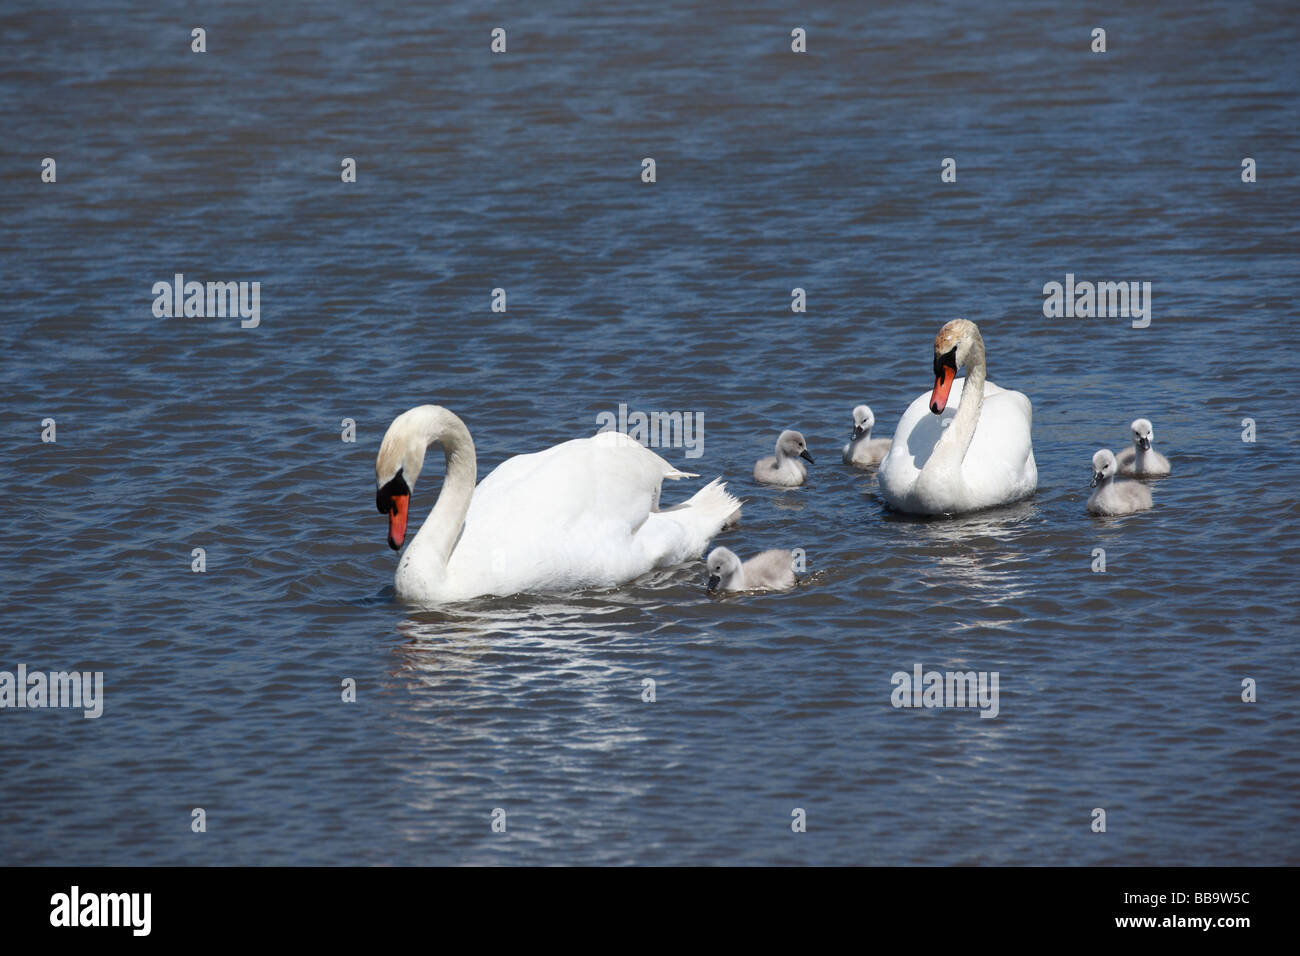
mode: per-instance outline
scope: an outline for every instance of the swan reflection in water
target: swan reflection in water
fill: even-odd
[[[553,679],[556,673],[590,670],[606,681],[627,673],[629,681],[658,629],[687,627],[670,613],[685,597],[688,603],[703,603],[707,600],[698,584],[699,568],[690,566],[654,572],[641,578],[632,587],[589,590],[559,595],[519,595],[508,597],[486,597],[455,604],[410,609],[408,617],[396,626],[405,640],[394,648],[402,663],[392,676],[411,678],[431,687],[459,678],[479,677],[486,663],[528,668],[538,680]],[[628,639],[627,665],[610,666],[615,658],[603,646],[622,639]]]
[[[418,815],[437,814],[447,818],[446,841],[467,862],[509,853],[509,841],[488,839],[487,815],[494,806],[508,808],[512,838],[563,842],[573,823],[567,815],[576,803],[595,798],[615,820],[623,813],[647,814],[662,768],[687,760],[689,743],[669,736],[655,707],[643,701],[643,680],[648,674],[663,680],[663,668],[655,669],[657,633],[648,597],[663,605],[663,596],[638,588],[639,595],[603,594],[485,599],[453,607],[411,612],[396,628],[405,639],[392,649],[397,664],[390,673],[388,722],[400,776],[393,798]],[[410,824],[410,839],[428,839],[425,823]]]
[[[1034,498],[1007,505],[963,515],[943,517],[909,515],[890,510],[882,505],[881,515],[886,527],[905,536],[918,554],[914,576],[927,586],[967,591],[986,604],[1015,604],[1030,594],[1032,584],[1025,568],[1015,567],[1030,558],[1033,550],[1027,542],[1043,512]]]

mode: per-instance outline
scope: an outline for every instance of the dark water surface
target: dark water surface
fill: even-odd
[[[4,311],[0,668],[103,670],[104,717],[57,711],[0,711],[0,863],[1300,863],[1297,460],[1288,408],[1296,386],[1299,21],[1290,3],[821,5],[581,4],[406,6],[374,2],[137,8],[102,4],[0,14],[0,234]],[[416,613],[395,602],[385,520],[373,510],[373,456],[393,416],[425,401],[453,408],[474,432],[482,475],[506,457],[593,432],[601,410],[703,411],[704,457],[665,456],[750,498],[742,527],[719,539],[745,556],[767,547],[805,548],[811,576],[794,594],[710,600],[701,565],[661,573],[614,592],[488,600]],[[1028,504],[953,521],[919,521],[887,513],[871,476],[838,464],[854,404],[871,403],[883,437],[931,379],[931,343],[940,324],[960,315],[981,323],[992,380],[1030,395],[1041,490]],[[1140,414],[1175,465],[1148,514],[1102,521],[1084,512],[1092,452],[1121,445]],[[892,708],[890,675],[914,666],[1000,672],[1000,714]],[[152,286],[180,272],[193,279],[261,282],[261,326],[226,318],[154,318]],[[1042,286],[1069,273],[1088,280],[1152,282],[1152,321],[1043,317]],[[749,472],[783,427],[802,428],[818,461],[802,490],[757,488]],[[431,458],[414,503],[413,530],[433,502],[442,463]],[[492,27],[508,29],[508,54],[489,53]],[[809,53],[789,52],[793,27],[808,29]],[[1094,26],[1108,29],[1108,53],[1088,52]],[[208,53],[190,53],[191,27],[206,27]],[[340,183],[341,158],[357,158],[358,182]],[[1259,182],[1241,183],[1242,157],[1257,160]],[[958,160],[958,182],[940,182],[942,158]],[[490,311],[492,288],[507,289],[508,313]],[[793,287],[807,289],[807,313],[789,311]],[[57,159],[57,184],[39,181],[45,156]],[[190,833],[192,808],[206,809],[208,832]],[[1240,701],[1242,679],[1258,681],[1258,703]],[[790,832],[794,807],[807,810],[807,834]],[[1107,833],[1090,832],[1094,807],[1107,809]],[[639,181],[645,156],[657,160],[657,183]],[[358,702],[340,702],[342,679],[356,679]],[[57,443],[39,440],[44,417],[57,420]],[[356,420],[357,442],[340,441],[341,419]],[[206,574],[189,568],[194,547],[206,548]],[[508,832],[490,831],[495,807],[507,810]]]

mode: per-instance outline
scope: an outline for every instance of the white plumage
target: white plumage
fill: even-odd
[[[975,323],[956,319],[941,330],[935,344],[936,388],[915,398],[901,418],[890,449],[878,471],[879,488],[888,505],[900,511],[924,514],[957,514],[1014,502],[1033,494],[1037,486],[1037,471],[1032,448],[1032,405],[1025,395],[985,381],[984,344]],[[955,371],[964,364],[970,369],[968,377],[955,378]]]
[[[428,404],[399,415],[387,431],[376,466],[378,488],[384,488],[399,471],[412,491],[428,445],[441,442],[447,459],[447,474],[435,507],[401,559],[395,580],[398,597],[416,603],[440,603],[491,594],[558,591],[625,583],[649,571],[695,560],[740,504],[719,481],[712,481],[684,503],[660,509],[659,500],[662,480],[692,477],[626,436],[615,432],[568,441],[540,452],[515,456],[502,463],[475,487],[476,464],[471,436],[461,420],[445,408]]]

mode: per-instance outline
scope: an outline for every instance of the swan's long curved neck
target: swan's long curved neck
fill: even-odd
[[[976,338],[966,359],[966,376],[958,409],[940,441],[956,458],[959,463],[963,461],[973,439],[982,406],[987,375],[985,349],[981,338]]]
[[[445,409],[431,406],[413,422],[418,440],[423,442],[422,454],[427,454],[428,445],[441,443],[446,465],[443,485],[434,507],[408,549],[410,553],[432,551],[445,567],[460,536],[477,480],[477,466],[475,449],[468,429],[458,417]]]

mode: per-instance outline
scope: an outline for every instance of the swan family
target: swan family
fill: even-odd
[[[388,520],[388,544],[402,552],[395,576],[396,596],[410,604],[441,604],[482,596],[620,586],[649,572],[700,559],[712,538],[738,521],[741,504],[718,478],[671,506],[660,503],[663,481],[696,479],[621,432],[606,431],[507,459],[479,482],[474,442],[464,421],[443,406],[421,405],[400,414],[387,429],[376,459],[376,507]],[[841,455],[844,463],[862,469],[876,468],[881,497],[894,510],[921,515],[956,515],[1019,501],[1037,491],[1037,472],[1031,440],[1032,406],[1026,395],[988,382],[984,342],[976,323],[961,318],[944,324],[934,342],[934,389],[917,397],[903,413],[892,440],[871,438],[875,417],[867,404],[853,408],[853,432]],[[1151,448],[1155,435],[1148,419],[1137,419],[1130,425],[1134,446],[1117,456],[1104,449],[1094,455],[1090,513],[1117,516],[1151,507],[1150,491],[1137,481],[1115,482],[1115,474],[1151,477],[1169,474],[1169,461]],[[715,548],[707,557],[710,591],[786,590],[797,585],[790,551],[767,550],[744,562],[727,548]],[[801,432],[786,429],[777,438],[774,454],[756,461],[752,477],[762,485],[802,486],[814,461]],[[427,519],[407,544],[410,501],[430,446],[440,447],[446,465],[441,489]]]

